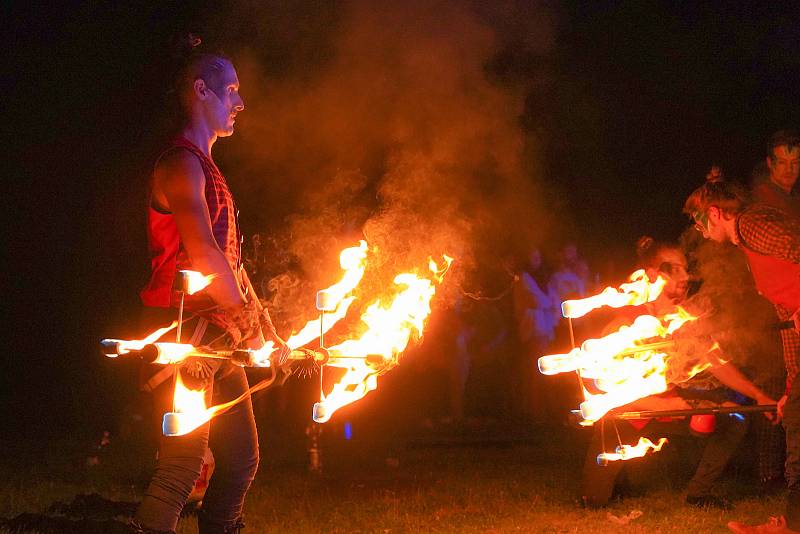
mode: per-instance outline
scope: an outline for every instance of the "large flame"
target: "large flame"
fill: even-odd
[[[435,293],[434,281],[440,282],[453,259],[444,255],[444,264],[441,268],[433,261],[429,261],[429,268],[433,275],[433,280],[410,273],[398,274],[393,282],[402,288],[388,305],[383,305],[379,300],[372,303],[363,314],[361,319],[368,329],[357,339],[351,339],[329,348],[332,361],[328,364],[345,368],[345,374],[327,395],[314,406],[313,419],[320,423],[328,421],[335,411],[362,398],[377,387],[377,378],[398,364],[398,356],[406,347],[412,335],[422,336],[425,321],[430,313],[430,302]]]
[[[175,382],[175,388],[173,400],[174,412],[164,413],[162,431],[165,436],[179,436],[187,434],[204,424],[217,415],[223,413],[249,396],[256,391],[263,388],[266,382],[257,385],[246,391],[238,397],[228,402],[208,408],[206,406],[205,397],[208,392],[204,389],[194,390],[186,387],[182,380],[179,371]]]
[[[344,272],[341,280],[335,284],[326,289],[321,291],[320,294],[325,295],[326,307],[320,306],[318,301],[318,308],[328,311],[337,306],[342,299],[353,291],[359,284],[364,274],[366,268],[367,246],[366,241],[361,240],[359,246],[345,249],[340,253],[340,266]]]
[[[644,270],[640,269],[631,274],[629,278],[630,282],[621,284],[619,288],[607,287],[599,294],[579,300],[567,300],[562,303],[562,315],[566,318],[580,318],[595,309],[605,306],[616,308],[631,305],[639,305],[654,301],[661,293],[666,283],[665,279],[660,276],[652,283]]]
[[[697,319],[678,306],[676,313],[668,314],[660,318],[649,315],[640,315],[631,324],[620,327],[617,331],[598,339],[587,339],[581,347],[573,349],[568,353],[544,356],[539,359],[539,369],[544,374],[550,375],[566,372],[576,371],[582,379],[592,379],[597,393],[593,393],[583,386],[584,400],[579,407],[585,424],[592,424],[611,410],[647,396],[665,392],[668,387],[669,355],[663,350],[673,345],[669,340],[653,343],[647,342],[655,338],[665,339],[686,323]],[[709,366],[708,362],[694,366],[682,379],[688,379]]]
[[[294,333],[285,341],[290,349],[296,349],[306,345],[316,339],[322,334],[326,333],[336,324],[345,317],[350,306],[356,298],[350,295],[361,281],[365,272],[368,247],[366,241],[362,240],[358,246],[344,249],[340,254],[340,266],[344,273],[339,281],[326,289],[319,291],[317,297],[317,302],[319,310],[329,312],[323,317],[319,317],[307,322],[298,332]],[[270,355],[274,351],[275,345],[270,340],[256,354],[253,365],[268,367]]]

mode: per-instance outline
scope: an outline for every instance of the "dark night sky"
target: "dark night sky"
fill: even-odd
[[[296,61],[324,61],[329,51],[319,36],[346,3],[302,1],[290,6],[276,2],[270,28],[291,20],[295,25],[269,36],[258,35],[251,20],[235,20],[231,3],[215,2],[189,13],[173,7],[117,7],[96,3],[53,11],[12,11],[3,18],[11,22],[5,48],[11,63],[2,76],[4,101],[11,112],[5,151],[11,156],[4,183],[10,184],[6,247],[13,257],[4,277],[11,350],[5,356],[2,389],[9,398],[0,414],[49,413],[34,391],[40,387],[65,408],[43,420],[65,424],[86,419],[87,407],[114,409],[114,383],[94,351],[96,340],[123,325],[136,303],[136,291],[146,275],[142,208],[144,183],[153,141],[150,127],[161,111],[152,66],[159,63],[164,44],[174,32],[192,28],[237,44],[258,37],[268,72],[280,78]],[[557,225],[573,233],[597,261],[610,251],[625,252],[642,232],[674,239],[686,224],[679,211],[685,197],[699,182],[712,161],[721,164],[730,178],[746,179],[754,164],[763,157],[763,141],[775,129],[798,126],[797,87],[800,81],[799,13],[760,2],[636,2],[568,2],[554,5],[558,35],[552,55],[543,59],[509,43],[487,69],[502,79],[535,77],[546,71],[549,82],[544,89],[529,93],[520,127],[544,141],[546,181],[562,202]]]

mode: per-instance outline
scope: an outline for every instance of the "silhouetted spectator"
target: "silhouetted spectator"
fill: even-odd
[[[559,302],[552,287],[548,286],[548,279],[540,250],[535,246],[529,252],[526,263],[519,272],[514,288],[514,308],[518,340],[521,346],[521,356],[516,374],[515,401],[519,404],[522,414],[538,422],[546,420],[547,404],[545,391],[548,386],[545,380],[536,367],[537,358],[544,354],[555,338],[555,329],[557,322]]]

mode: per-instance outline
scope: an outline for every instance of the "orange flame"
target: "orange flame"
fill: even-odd
[[[103,344],[114,345],[116,352],[105,353],[107,357],[114,358],[120,355],[126,354],[131,351],[138,351],[143,349],[145,345],[151,344],[173,329],[177,327],[178,322],[174,321],[170,326],[164,327],[156,330],[144,338],[137,340],[130,340],[108,339],[103,340]]]
[[[594,386],[602,393],[592,393],[583,387],[585,400],[579,407],[585,424],[591,424],[601,418],[609,411],[649,395],[661,393],[667,390],[668,355],[659,349],[669,345],[669,343],[642,344],[646,340],[653,338],[665,338],[679,329],[684,323],[697,319],[678,306],[676,312],[660,318],[648,315],[638,316],[631,325],[624,325],[615,332],[598,339],[590,339],[568,353],[544,356],[539,359],[539,369],[544,374],[551,375],[564,372],[577,371],[581,378],[594,379]],[[707,368],[708,363],[696,366],[688,372],[688,378]]]
[[[190,344],[163,342],[158,342],[153,344],[156,348],[158,352],[157,358],[152,362],[156,364],[172,364],[181,362],[190,356],[195,356],[202,352]]]
[[[182,270],[178,272],[181,279],[181,289],[187,294],[192,295],[202,290],[208,286],[216,276],[215,274],[205,275],[199,272],[190,270]]]
[[[173,402],[175,411],[164,414],[162,430],[165,436],[181,436],[191,432],[207,422],[216,415],[223,413],[249,396],[260,388],[258,385],[251,388],[238,397],[226,403],[207,408],[205,400],[206,389],[194,390],[185,387],[179,372],[176,378]]]
[[[425,321],[430,313],[430,302],[435,294],[435,287],[432,280],[408,273],[395,276],[394,283],[404,287],[388,306],[382,306],[380,301],[376,301],[369,306],[360,319],[368,328],[358,339],[351,339],[330,348],[331,360],[328,364],[345,368],[346,372],[330,393],[314,406],[313,417],[316,422],[322,423],[328,421],[335,411],[362,398],[377,387],[377,378],[398,364],[398,356],[406,347],[412,335],[422,336]],[[435,281],[441,282],[453,259],[444,255],[444,266],[440,267],[432,260],[428,263]]]
[[[347,312],[355,297],[349,295],[358,285],[363,277],[366,267],[366,260],[368,247],[366,241],[361,240],[359,246],[344,249],[340,254],[340,266],[345,271],[340,281],[326,289],[319,292],[317,298],[319,309],[327,312],[324,319],[318,318],[310,321],[296,333],[292,334],[286,341],[290,349],[297,349],[309,343],[319,337],[320,333],[325,333],[346,316]],[[270,341],[257,351],[254,358],[254,365],[268,367],[270,354],[274,351],[274,344]]]
[[[361,240],[359,246],[345,249],[340,253],[340,266],[345,273],[340,281],[319,293],[325,294],[326,307],[318,306],[318,308],[327,311],[332,310],[342,299],[353,291],[359,284],[364,274],[366,267],[366,261],[367,245],[366,241]]]
[[[600,465],[610,461],[623,461],[643,457],[649,451],[658,452],[668,440],[665,438],[660,438],[656,445],[646,437],[641,437],[636,445],[626,445],[628,444],[619,445],[614,453],[607,453],[605,452],[598,454],[597,461]]]
[[[654,301],[661,293],[666,283],[665,279],[660,276],[651,283],[645,271],[641,269],[631,274],[629,278],[630,282],[621,284],[619,289],[608,287],[598,294],[587,298],[575,300],[567,300],[562,303],[562,315],[566,318],[580,318],[595,309],[606,306],[618,308],[629,305],[639,305]]]

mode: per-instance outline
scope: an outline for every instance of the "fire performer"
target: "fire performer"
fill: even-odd
[[[754,178],[752,186],[753,197],[757,201],[780,209],[795,216],[800,216],[800,197],[794,187],[800,173],[800,137],[796,132],[789,130],[781,130],[773,134],[767,142],[766,158],[757,168],[760,172],[754,171]],[[758,429],[759,443],[759,468],[763,491],[774,491],[785,487],[782,464],[785,440],[781,428],[761,424]],[[773,372],[763,386],[778,397],[785,387],[785,377],[783,372]],[[782,331],[783,345],[789,350],[800,345],[800,334],[790,330]]]
[[[149,313],[174,318],[179,297],[173,285],[178,270],[191,269],[215,276],[207,289],[184,299],[188,320],[184,322],[185,341],[220,348],[262,348],[267,337],[278,345],[277,366],[284,362],[290,351],[275,333],[267,312],[260,304],[242,264],[238,212],[225,179],[212,158],[211,149],[218,138],[233,135],[236,115],[244,109],[237,74],[230,59],[220,54],[199,52],[199,38],[190,37],[190,46],[174,87],[182,112],[179,134],[161,153],[153,169],[148,220],[152,275],[140,296]],[[258,468],[259,450],[252,405],[249,398],[189,434],[179,437],[161,437],[157,467],[132,524],[135,532],[154,533],[174,532],[182,509],[200,472],[206,446],[212,448],[217,467],[205,495],[198,521],[200,534],[239,533],[244,498]],[[244,369],[223,360],[196,359],[187,361],[180,369],[183,378],[202,385],[215,404],[232,400],[249,389]]]
[[[779,317],[784,320],[792,319],[798,330],[800,305],[800,220],[776,208],[762,204],[751,204],[746,191],[737,184],[723,182],[705,184],[693,192],[685,203],[684,212],[693,218],[697,229],[707,238],[719,242],[731,242],[744,252],[759,292],[776,306]],[[738,522],[731,522],[728,526],[733,532],[742,533],[774,532],[779,533],[800,533],[800,385],[797,380],[799,343],[795,332],[782,333],[787,379],[786,392],[778,403],[778,414],[782,417],[786,435],[786,473],[788,492],[785,516],[761,525],[751,527]]]
[[[701,434],[707,441],[700,462],[687,488],[686,502],[692,506],[726,509],[731,507],[729,501],[712,493],[714,483],[720,477],[746,431],[746,422],[734,416],[704,416],[695,416],[689,426],[681,421],[643,420],[620,421],[602,420],[595,423],[594,432],[584,464],[581,500],[586,507],[597,507],[606,505],[612,497],[615,482],[624,466],[624,461],[610,462],[606,465],[598,465],[597,458],[599,453],[614,449],[618,442],[635,443],[641,436],[660,437],[666,434]],[[712,353],[707,356],[709,370],[660,395],[652,395],[628,405],[629,409],[665,410],[697,408],[725,403],[727,395],[722,385],[753,399],[759,404],[776,404],[773,400],[757,387],[731,364],[724,362]],[[661,275],[666,281],[663,291],[655,301],[639,306],[631,306],[618,309],[618,318],[608,328],[612,330],[642,314],[660,316],[675,311],[675,306],[684,304],[687,298],[689,281],[686,258],[679,246],[671,243],[657,242],[648,237],[642,237],[637,244],[640,265],[652,280]]]

